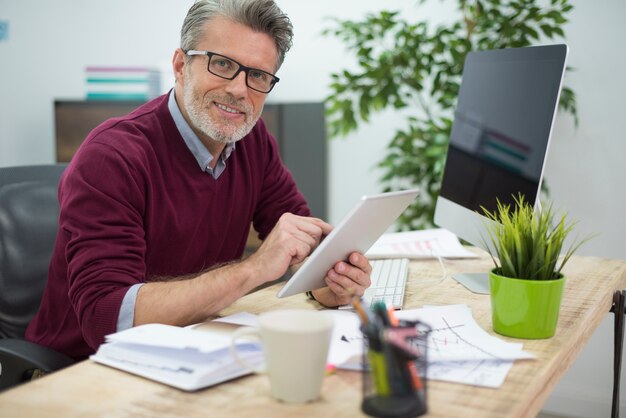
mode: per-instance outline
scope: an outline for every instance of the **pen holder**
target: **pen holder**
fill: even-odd
[[[427,336],[431,329],[421,322],[405,322],[398,327],[378,327],[371,324],[361,327],[364,335],[363,368],[363,398],[361,406],[363,412],[374,417],[392,418],[417,417],[427,413]]]

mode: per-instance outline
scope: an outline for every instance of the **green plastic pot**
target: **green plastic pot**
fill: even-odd
[[[552,337],[556,330],[565,280],[562,274],[558,280],[526,280],[506,277],[496,274],[495,269],[489,273],[493,327],[494,331],[504,336],[527,339],[543,339]]]

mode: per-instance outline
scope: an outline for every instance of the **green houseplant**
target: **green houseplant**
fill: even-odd
[[[399,229],[421,229],[432,225],[435,206],[439,192],[456,99],[459,90],[464,60],[468,51],[520,47],[565,38],[563,28],[573,7],[568,0],[439,0],[456,5],[457,13],[452,12],[448,23],[434,27],[427,19],[415,22],[394,11],[383,11],[368,14],[361,20],[334,20],[335,26],[324,33],[340,39],[356,59],[356,65],[332,74],[331,93],[326,99],[329,133],[331,137],[344,136],[370,121],[375,114],[385,109],[406,110],[406,122],[387,138],[381,138],[388,141],[387,152],[378,165],[383,171],[381,181],[385,191],[419,185],[422,192],[417,200],[398,220]],[[560,108],[576,117],[576,104],[574,91],[564,86],[560,98]],[[415,1],[417,6],[424,4],[426,0]]]
[[[575,224],[567,219],[564,213],[557,219],[551,205],[539,212],[533,210],[532,206],[524,200],[523,195],[517,195],[513,209],[510,205],[498,202],[496,210],[492,213],[483,208],[487,217],[493,222],[488,225],[489,241],[490,245],[486,245],[496,267],[489,274],[493,325],[494,331],[504,335],[521,338],[549,338],[555,334],[565,280],[562,270],[565,264],[584,241],[573,242],[568,250],[562,255],[565,239],[573,229]]]

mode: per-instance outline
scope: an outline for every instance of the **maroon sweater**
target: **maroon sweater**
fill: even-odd
[[[283,213],[288,212],[309,216],[310,212],[291,175],[281,162],[277,145],[260,119],[249,135],[237,143],[237,148],[228,159],[226,169],[217,180],[201,170],[177,129],[167,106],[168,95],[164,95],[142,106],[127,116],[107,121],[90,133],[65,172],[59,188],[60,213],[59,230],[49,270],[49,277],[39,311],[29,325],[26,335],[28,340],[53,348],[75,358],[83,358],[93,353],[109,333],[115,332],[121,302],[129,287],[152,277],[177,276],[194,274],[216,264],[242,257],[251,221],[263,240]]]

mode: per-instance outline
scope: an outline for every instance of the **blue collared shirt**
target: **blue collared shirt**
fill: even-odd
[[[187,146],[195,158],[201,170],[208,173],[216,181],[226,168],[226,162],[235,148],[235,143],[227,144],[220,156],[213,170],[209,165],[214,158],[188,124],[178,106],[175,98],[174,89],[169,92],[168,107],[177,128]],[[134,322],[134,312],[137,296],[139,289],[144,283],[138,283],[129,288],[123,299],[118,316],[117,327],[118,332],[132,327]]]

